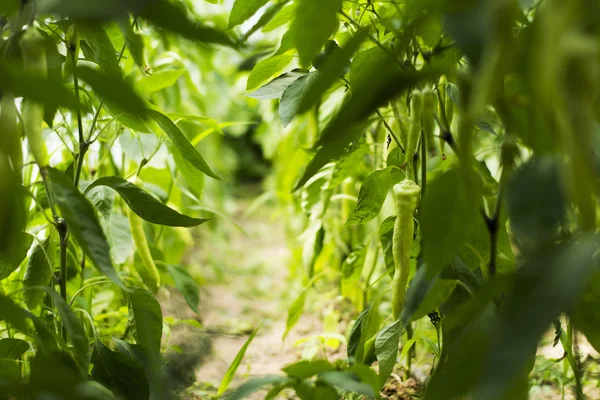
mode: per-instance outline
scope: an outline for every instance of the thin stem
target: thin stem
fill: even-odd
[[[58,230],[60,239],[59,243],[60,245],[60,273],[59,280],[60,294],[62,298],[66,303],[67,300],[67,290],[66,286],[68,277],[67,276],[67,257],[68,235],[68,229],[65,221],[61,217],[57,221]],[[63,323],[62,332],[63,340],[67,340],[67,332]]]
[[[396,135],[379,110],[380,109],[376,109],[376,112],[379,117],[390,135],[394,140],[397,143],[398,147],[403,148],[399,141],[398,137]]]

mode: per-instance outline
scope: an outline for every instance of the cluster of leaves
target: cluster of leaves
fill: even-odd
[[[346,371],[379,362],[379,389],[401,360],[409,377],[415,344],[421,340],[433,351],[437,364],[426,385],[425,399],[450,398],[470,393],[476,399],[528,398],[528,374],[534,364],[537,344],[549,327],[566,314],[568,331],[580,331],[599,350],[597,230],[598,196],[598,119],[600,64],[600,25],[591,12],[599,9],[595,1],[500,1],[396,0],[388,1],[299,0],[269,4],[249,32],[279,30],[283,33],[279,47],[255,65],[247,79],[247,96],[262,100],[277,100],[280,121],[285,130],[277,148],[276,191],[290,207],[291,231],[303,240],[294,244],[307,283],[288,312],[288,332],[299,319],[317,277],[328,276],[360,313],[349,335]],[[388,277],[394,274],[393,244],[395,212],[389,200],[392,186],[404,179],[415,180],[423,192],[416,215],[409,283],[402,315],[396,320],[390,317]],[[311,399],[322,380],[318,370],[311,370],[311,391],[299,386],[291,369],[320,364],[319,360],[305,361],[286,367],[287,377],[258,378],[241,387],[233,397],[244,395],[264,385],[292,387],[301,398]],[[567,361],[574,373],[577,396],[582,396],[583,372],[570,335],[561,335]],[[270,2],[236,0],[231,25],[250,18]],[[412,108],[414,92],[435,92],[435,102],[423,114]],[[433,324],[416,323],[428,315]]]
[[[0,218],[3,226],[0,241],[0,398],[171,399],[171,384],[165,380],[161,357],[163,330],[169,329],[155,295],[167,284],[176,287],[196,313],[200,294],[193,276],[180,264],[192,238],[186,228],[197,227],[211,219],[202,217],[201,199],[206,176],[219,180],[195,146],[209,134],[227,125],[199,115],[200,93],[181,59],[158,57],[177,41],[192,40],[200,58],[213,51],[208,44],[236,48],[236,39],[211,24],[199,22],[187,3],[162,0],[142,1],[32,1],[2,1],[0,8],[0,127],[3,143],[0,147]],[[206,129],[192,140],[179,122]],[[152,69],[149,59],[158,64]]]

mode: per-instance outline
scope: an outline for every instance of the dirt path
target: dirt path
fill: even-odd
[[[230,364],[248,337],[249,333],[262,323],[262,327],[248,349],[231,387],[235,387],[250,376],[280,373],[283,366],[298,359],[301,352],[300,346],[293,347],[297,340],[320,332],[321,326],[318,318],[309,314],[304,315],[286,339],[282,342],[287,316],[287,309],[295,293],[290,287],[288,276],[290,255],[286,243],[281,218],[274,218],[268,213],[260,212],[250,218],[238,220],[246,233],[232,227],[225,238],[214,238],[203,245],[211,249],[213,256],[204,262],[213,264],[209,281],[202,289],[200,312],[202,323],[212,338],[212,351],[196,374],[198,385],[206,390],[207,386],[218,387]],[[247,206],[247,202],[237,202],[236,215],[240,216]]]

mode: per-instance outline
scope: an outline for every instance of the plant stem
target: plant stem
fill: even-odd
[[[68,235],[68,228],[64,219],[60,218],[57,221],[57,225],[59,234],[60,254],[60,273],[59,278],[60,294],[64,301],[67,302],[67,292],[66,288],[67,280],[67,257]],[[62,332],[63,339],[67,340],[67,333],[63,323]]]
[[[77,157],[77,165],[75,173],[74,180],[75,187],[78,187],[80,177],[84,159],[87,148],[86,142],[84,138],[82,118],[80,109],[77,109],[78,138],[79,142],[79,153]],[[77,62],[74,43],[68,43],[67,50],[71,58],[73,66],[73,76],[75,95],[79,102],[80,99],[79,90],[79,84],[77,74],[76,64]]]
[[[398,138],[383,116],[379,110],[380,109],[376,109],[376,112],[379,117],[383,123],[387,131],[388,131],[390,135],[401,149],[403,149],[403,148]]]

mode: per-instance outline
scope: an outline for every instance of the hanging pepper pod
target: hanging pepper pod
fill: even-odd
[[[410,257],[414,231],[414,226],[413,215],[419,203],[420,199],[421,188],[416,183],[411,180],[404,180],[393,187],[396,204],[396,210],[397,214],[395,222],[393,234],[392,247],[395,270],[392,286],[392,313],[395,320],[400,316],[404,306],[404,300],[410,267]]]
[[[436,154],[436,149],[434,137],[435,129],[435,118],[436,96],[434,92],[431,89],[427,88],[422,91],[423,100],[422,119],[422,127],[424,135],[426,139],[427,148],[431,156]]]
[[[421,120],[423,103],[422,94],[419,90],[413,90],[411,97],[411,124],[409,130],[405,152],[405,159],[403,164],[404,166],[408,164],[410,170],[421,132]]]
[[[42,134],[42,126],[44,115],[44,106],[26,98],[23,102],[21,110],[23,119],[24,129],[28,142],[29,148],[34,158],[40,169],[46,168],[49,164],[49,157],[45,141]],[[25,69],[31,73],[44,77],[47,75],[47,67],[45,43],[44,37],[34,28],[30,27],[24,34],[20,41],[24,64]]]

